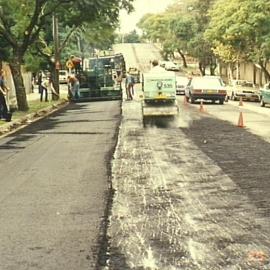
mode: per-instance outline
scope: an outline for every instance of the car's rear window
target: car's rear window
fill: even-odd
[[[248,87],[253,87],[253,83],[248,81],[242,80],[238,80],[240,81],[235,81],[235,83],[233,83],[237,86]]]
[[[202,88],[215,87],[219,87],[223,86],[223,85],[221,80],[217,78],[193,78],[191,82],[191,85],[195,88]]]
[[[247,82],[243,82],[241,85],[241,86],[246,87],[253,87],[253,83]]]
[[[187,85],[189,81],[189,79],[185,77],[176,77],[176,80],[177,84]]]

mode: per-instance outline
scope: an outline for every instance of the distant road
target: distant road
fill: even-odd
[[[131,43],[127,44],[125,43],[121,43],[123,44],[118,44],[114,45],[114,51],[123,53],[127,64],[127,69],[130,67],[134,66],[138,67],[141,71],[146,71],[150,69],[151,65],[150,61],[156,60],[160,60],[161,56],[159,52],[159,48],[149,43]]]

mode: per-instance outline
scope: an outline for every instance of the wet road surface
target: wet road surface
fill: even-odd
[[[270,191],[269,174],[270,158],[268,154],[269,146],[268,142],[270,121],[264,113],[259,114],[252,108],[244,108],[249,128],[243,129],[236,127],[239,111],[237,104],[215,105],[205,105],[208,113],[200,113],[198,105],[184,105],[182,97],[179,98],[180,114],[176,120],[165,128],[155,125],[144,128],[142,124],[141,107],[139,100],[123,103],[123,115],[118,144],[113,165],[113,187],[115,191],[108,235],[110,239],[108,269],[155,269],[170,270],[174,269],[203,270],[270,269],[270,204],[269,195]],[[150,60],[146,55],[152,56],[148,43],[144,48],[143,44],[136,46],[138,59],[145,63]]]

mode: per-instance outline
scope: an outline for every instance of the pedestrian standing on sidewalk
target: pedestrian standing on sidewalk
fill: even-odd
[[[6,87],[4,78],[4,74],[3,70],[0,70],[0,119],[2,118],[6,119],[8,111],[8,109],[5,96],[8,94],[9,89]]]
[[[126,78],[125,84],[126,90],[127,100],[133,100],[134,92],[134,85],[135,81],[133,76],[128,72]]]
[[[42,84],[41,82],[41,87],[40,100],[42,103],[43,99],[43,95],[45,92],[45,102],[48,102],[48,96],[49,92],[52,94],[59,96],[59,95],[54,88],[53,85],[51,77],[43,79]]]
[[[42,71],[41,70],[38,74],[37,82],[38,86],[38,91],[40,95],[42,91],[42,83],[44,75]]]

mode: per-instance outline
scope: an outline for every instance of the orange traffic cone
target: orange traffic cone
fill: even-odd
[[[199,111],[201,112],[205,112],[205,110],[203,106],[203,101],[201,99]]]
[[[243,101],[242,97],[240,97],[239,104],[239,106],[243,106]]]
[[[240,112],[238,121],[238,125],[237,126],[241,128],[242,128],[246,127],[244,125],[243,114],[244,113]]]

